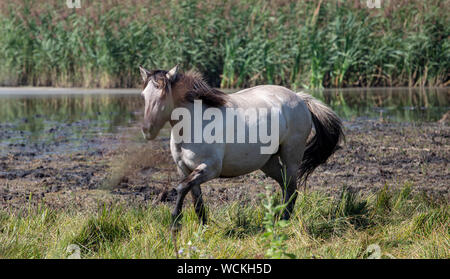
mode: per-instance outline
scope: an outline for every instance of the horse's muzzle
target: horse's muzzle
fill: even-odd
[[[142,127],[141,131],[144,138],[144,139],[149,140],[153,140],[156,136],[151,134],[150,129],[148,128]]]

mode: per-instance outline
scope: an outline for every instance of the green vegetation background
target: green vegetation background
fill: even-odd
[[[184,70],[195,69],[201,72],[212,85],[224,88],[236,88],[264,84],[278,84],[297,88],[301,86],[311,88],[368,86],[444,86],[449,84],[450,54],[449,2],[444,0],[383,0],[381,9],[368,8],[365,0],[339,1],[249,0],[231,1],[207,0],[149,0],[97,1],[81,0],[81,9],[69,9],[63,0],[5,0],[0,3],[0,85],[72,86],[91,87],[140,87],[137,65],[141,64],[149,68],[167,69],[178,62]]]

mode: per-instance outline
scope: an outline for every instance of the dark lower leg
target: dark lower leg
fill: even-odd
[[[191,187],[190,187],[189,183],[181,183],[176,187],[177,193],[177,198],[175,207],[173,211],[172,212],[172,229],[176,229],[179,225],[179,222],[182,216],[181,217],[181,212],[183,204],[184,199],[186,195],[189,191]]]
[[[283,168],[283,182],[282,186],[283,196],[283,203],[286,206],[284,210],[282,215],[282,219],[286,220],[290,219],[291,214],[292,214],[298,193],[297,192],[297,178],[296,173],[294,168],[289,168],[287,169]]]
[[[203,201],[202,196],[200,185],[196,185],[192,187],[191,191],[195,209],[197,215],[201,223],[205,224],[207,223],[206,213]]]
[[[192,188],[193,190],[194,200],[197,200],[196,211],[204,216],[206,215],[201,211],[204,211],[203,206],[203,202],[201,199],[201,195],[200,184],[208,180],[213,174],[206,171],[207,166],[206,164],[202,164],[195,169],[180,183],[176,189],[177,191],[177,199],[175,207],[172,213],[173,225],[171,227],[177,229],[179,226],[179,222],[181,218],[181,214],[183,202],[186,195]],[[194,198],[197,196],[199,198]]]
[[[287,220],[289,220],[294,208],[296,200],[298,194],[296,190],[296,185],[289,185],[285,192],[283,196],[284,198],[283,202],[286,206],[283,212],[282,219]]]

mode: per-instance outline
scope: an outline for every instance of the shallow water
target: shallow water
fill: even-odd
[[[107,138],[108,135],[116,133],[122,127],[130,126],[138,117],[134,116],[140,107],[141,99],[135,95],[125,94],[80,94],[76,95],[65,94],[61,95],[0,95],[0,154],[10,153],[11,150],[26,152],[36,152],[40,154],[96,150],[102,142],[102,138]]]
[[[3,89],[0,93],[0,154],[7,154],[12,150],[18,150],[42,153],[50,153],[69,152],[83,150],[94,150],[100,143],[99,139],[103,136],[116,133],[123,127],[127,127],[141,121],[143,108],[142,100],[137,90],[75,90],[65,89],[61,91],[54,89],[14,89],[10,91]],[[405,122],[433,122],[439,120],[450,108],[450,95],[448,89],[400,89],[388,88],[382,89],[326,90],[309,92],[331,106],[344,120],[367,119],[380,119],[384,121]]]
[[[373,88],[369,89],[328,90],[311,92],[312,94],[332,107],[335,112],[341,117],[346,120],[351,120],[356,118],[363,119],[380,119],[385,121],[398,122],[434,122],[440,120],[445,113],[450,110],[450,92],[448,88]]]

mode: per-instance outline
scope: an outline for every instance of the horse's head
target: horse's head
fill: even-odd
[[[141,94],[143,97],[145,102],[144,121],[142,128],[142,132],[145,139],[152,140],[157,136],[160,130],[169,119],[174,108],[174,102],[172,94],[171,83],[177,80],[178,66],[176,66],[169,71],[157,70],[150,71],[140,66],[141,75],[144,82],[143,90]]]

